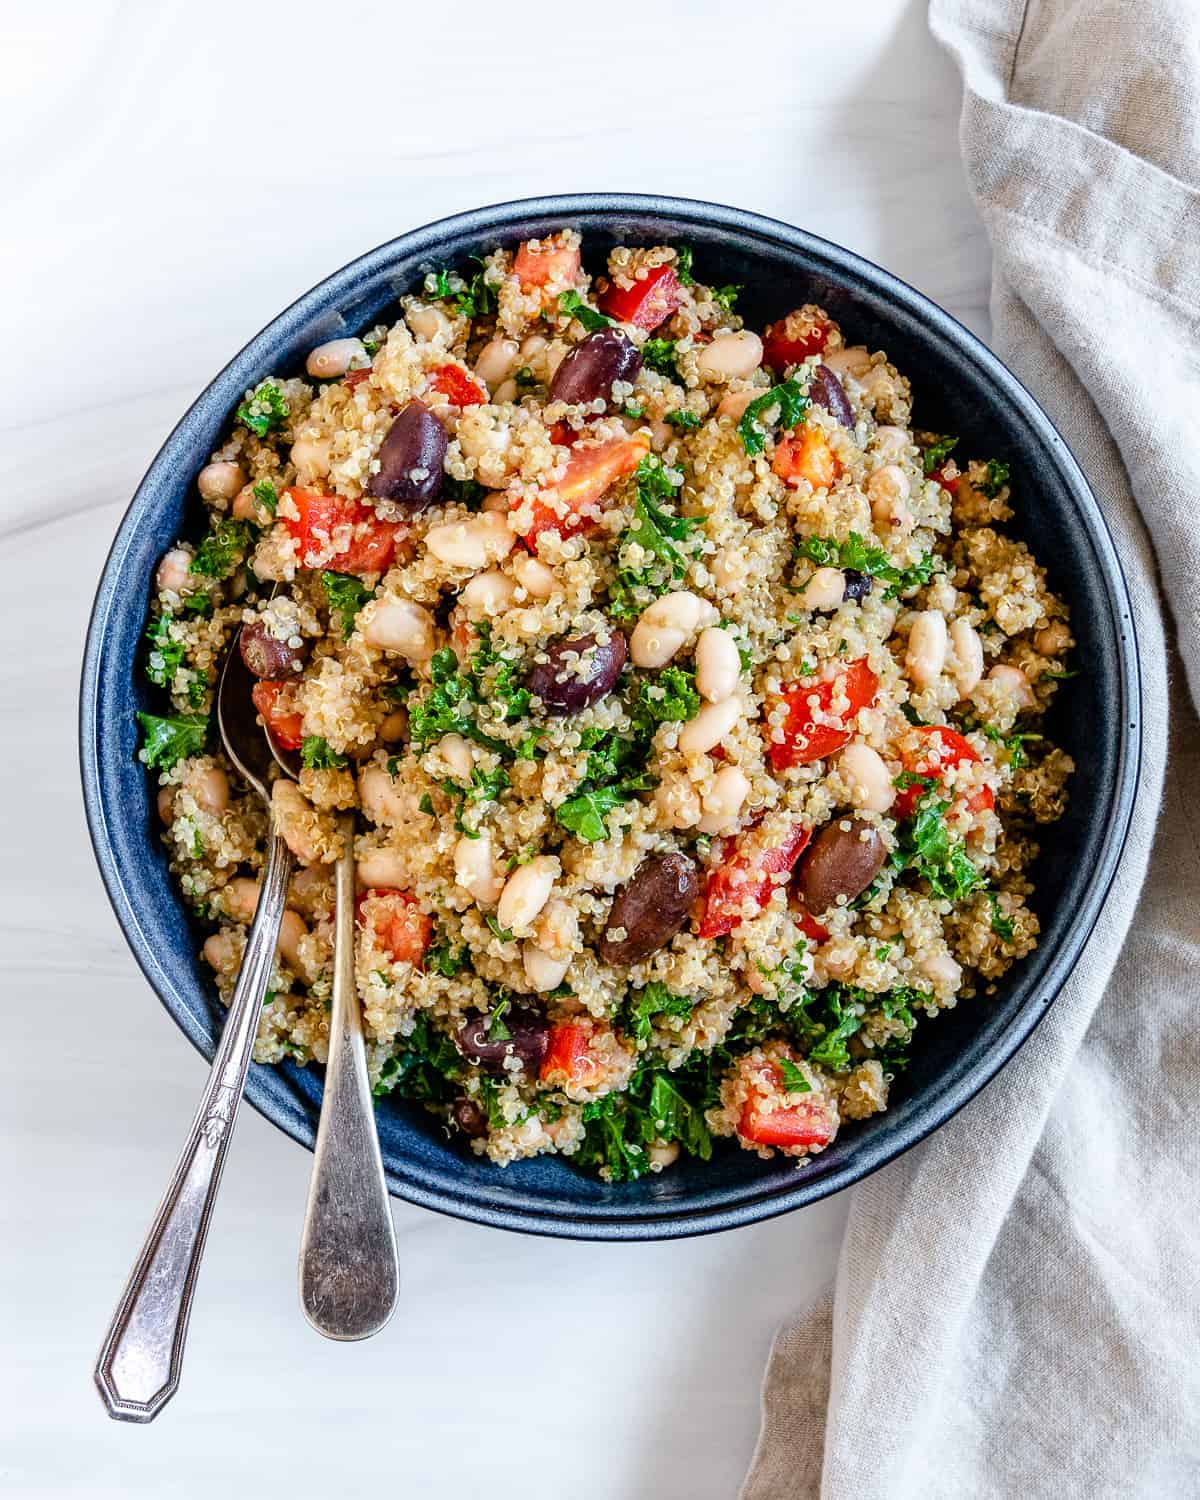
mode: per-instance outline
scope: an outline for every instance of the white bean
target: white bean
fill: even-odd
[[[514,932],[527,930],[538,916],[548,900],[561,868],[559,860],[553,856],[537,856],[526,864],[518,867],[508,878],[499,899],[497,919],[501,927]]]
[[[671,659],[694,631],[715,621],[718,613],[707,601],[688,591],[676,591],[653,602],[641,615],[632,634],[630,648],[635,665],[645,668],[661,667]]]
[[[729,631],[716,627],[708,627],[700,633],[696,648],[696,685],[700,695],[711,703],[718,703],[730,697],[736,689],[741,672],[741,661],[736,641]]]
[[[830,567],[820,567],[809,578],[800,592],[800,601],[803,608],[810,611],[829,611],[838,608],[844,600],[845,578],[841,569]]]
[[[182,548],[174,548],[167,552],[161,560],[156,573],[156,586],[161,591],[170,591],[183,595],[194,591],[196,586],[189,572],[192,556],[190,552]]]
[[[362,855],[356,862],[356,880],[361,889],[383,888],[388,889],[405,888],[410,878],[410,872],[406,861],[399,851],[387,848],[376,848]]]
[[[520,347],[520,356],[524,364],[529,364],[548,347],[549,340],[541,334],[534,334],[525,338]]]
[[[511,428],[494,411],[483,407],[475,407],[465,411],[458,424],[457,436],[464,455],[477,461],[502,456],[511,445]]]
[[[403,655],[414,664],[421,664],[433,657],[436,641],[436,622],[428,609],[408,599],[385,599],[371,603],[359,617],[359,626],[363,639],[371,646]]]
[[[311,350],[306,360],[306,373],[316,379],[336,379],[345,374],[357,359],[366,360],[366,348],[358,338],[348,337],[325,342]]]
[[[522,958],[525,975],[532,988],[539,993],[546,993],[555,989],[563,980],[570,966],[571,956],[556,958],[545,952],[532,942],[528,941],[523,944]]]
[[[846,783],[851,804],[858,809],[883,813],[891,807],[896,794],[888,768],[880,755],[868,745],[854,741],[841,752],[838,764],[843,779]]]
[[[647,1157],[652,1171],[660,1171],[672,1165],[678,1159],[680,1152],[679,1142],[673,1142],[651,1143],[646,1149]]]
[[[238,967],[239,957],[237,944],[234,934],[227,930],[221,930],[209,936],[205,941],[202,948],[203,957],[217,973],[231,974]]]
[[[885,364],[875,364],[859,378],[864,394],[877,403],[891,398],[896,393],[896,379],[888,370]]]
[[[532,554],[522,551],[514,560],[513,569],[517,582],[533,600],[549,598],[558,588],[557,579],[553,569]]]
[[[465,585],[460,595],[460,602],[470,617],[495,616],[503,613],[512,607],[515,601],[517,585],[515,581],[497,568],[476,575]]]
[[[386,743],[393,743],[401,741],[406,738],[409,728],[409,720],[407,712],[402,709],[397,709],[387,715],[379,725],[379,738]]]
[[[504,381],[496,387],[492,397],[494,403],[498,405],[507,404],[516,404],[519,396],[519,389],[515,380],[510,378]]]
[[[301,955],[301,945],[304,939],[308,937],[308,929],[302,917],[297,913],[289,909],[284,912],[280,923],[277,947],[279,953],[290,968],[301,978],[307,978],[307,967]]]
[[[987,675],[989,680],[998,684],[1012,697],[1021,709],[1028,711],[1036,707],[1036,698],[1027,676],[1020,668],[1007,664],[999,664],[991,668]]]
[[[574,950],[579,930],[578,914],[572,903],[564,898],[554,898],[547,903],[537,922],[533,940],[540,949],[556,957],[568,956]]]
[[[377,825],[399,827],[404,826],[408,811],[407,804],[400,794],[393,779],[384,766],[373,763],[362,770],[359,779],[359,797],[362,808],[369,820]]]
[[[962,979],[962,968],[948,950],[926,950],[918,959],[918,968],[935,986],[938,991],[944,993],[956,990]]]
[[[876,428],[871,444],[873,451],[886,460],[894,460],[906,453],[912,443],[912,438],[906,430],[897,426],[881,425]]]
[[[224,771],[217,767],[209,767],[198,773],[192,785],[193,796],[200,807],[215,815],[221,815],[228,810],[230,799],[230,788],[228,779]]]
[[[481,906],[489,907],[495,904],[505,886],[505,874],[497,868],[490,834],[483,832],[475,839],[463,834],[459,839],[454,850],[455,881]]]
[[[735,420],[739,420],[744,413],[747,406],[760,395],[765,394],[764,390],[756,388],[751,388],[746,390],[726,393],[718,404],[716,411],[718,416],[728,416]]]
[[[301,436],[291,445],[290,456],[297,472],[297,478],[302,485],[328,475],[332,457],[332,440],[328,437],[317,437]]]
[[[256,496],[253,486],[247,485],[236,496],[230,510],[234,519],[252,522],[260,526],[264,527],[272,525],[272,516],[265,504]]]
[[[878,526],[890,528],[905,528],[911,526],[912,518],[906,504],[911,492],[911,486],[907,474],[896,464],[887,464],[875,471],[866,482],[866,493],[871,505],[872,517]]]
[[[169,826],[173,823],[175,815],[174,810],[175,787],[167,786],[160,789],[157,794],[156,803],[157,812],[163,823]]]
[[[511,552],[516,540],[505,515],[494,512],[481,512],[467,519],[431,527],[425,537],[427,549],[439,560],[448,566],[477,571],[504,559]]]
[[[1044,656],[1051,657],[1060,656],[1070,648],[1071,640],[1069,628],[1063,621],[1055,620],[1038,630],[1033,640],[1037,651]]]
[[[232,500],[246,483],[246,476],[240,465],[231,461],[218,461],[209,464],[201,470],[196,483],[200,494],[205,500]]]
[[[967,696],[982,678],[984,663],[984,653],[979,634],[964,617],[954,620],[950,628],[950,640],[953,653],[953,676],[961,698]]]
[[[494,338],[483,347],[476,361],[475,372],[492,393],[506,380],[515,367],[520,356],[519,346],[515,340],[508,338]]]
[[[701,832],[713,834],[729,831],[736,826],[741,808],[749,794],[750,786],[748,779],[737,765],[726,765],[717,773],[709,790],[703,797],[703,816],[698,826]]]
[[[757,334],[749,330],[720,334],[702,349],[696,367],[702,379],[713,381],[725,381],[748,376],[761,365],[763,357],[763,342]]]
[[[450,321],[442,309],[434,306],[417,305],[409,308],[405,316],[409,327],[414,335],[419,341],[430,342],[447,333],[451,326]]]
[[[744,554],[736,547],[730,547],[717,554],[709,565],[710,571],[718,587],[728,592],[735,592],[745,581],[747,565]]]
[[[441,758],[450,770],[453,776],[462,781],[470,781],[474,760],[469,743],[458,733],[450,733],[442,737],[437,743],[436,749]]]
[[[722,702],[704,704],[692,719],[685,724],[679,735],[678,748],[686,754],[699,754],[706,753],[724,741],[742,717],[743,707],[741,700],[736,697],[729,697]]]
[[[910,631],[906,654],[906,670],[911,680],[920,688],[927,687],[937,681],[945,664],[947,651],[947,631],[944,616],[937,610],[917,612]]]
[[[946,573],[939,573],[933,579],[926,592],[927,607],[937,609],[947,616],[952,615],[958,606],[959,598],[958,593]]]
[[[869,351],[863,346],[853,346],[822,354],[822,362],[838,376],[848,375],[857,379],[866,373],[871,367],[871,357]]]
[[[261,882],[247,877],[239,877],[230,881],[224,889],[223,904],[227,915],[234,921],[245,924],[252,922],[261,890]]]
[[[668,773],[661,778],[654,794],[654,803],[660,822],[672,828],[683,829],[695,827],[703,816],[700,795],[688,777],[678,773]]]

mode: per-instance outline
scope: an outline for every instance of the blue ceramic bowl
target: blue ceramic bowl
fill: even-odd
[[[561,1158],[538,1159],[499,1170],[457,1150],[426,1113],[386,1100],[378,1110],[382,1150],[391,1192],[409,1201],[490,1225],[577,1238],[648,1239],[688,1235],[746,1224],[815,1201],[864,1177],[941,1125],[989,1080],[1029,1035],[1067,978],[1094,923],[1121,853],[1131,808],[1140,749],[1138,669],[1128,598],[1112,543],[1089,487],[1062,439],[1027,391],[983,345],[947,314],[882,269],[791,226],[734,209],[686,200],[634,195],[581,195],[531,200],[469,212],[402,236],[336,272],[280,315],[235,357],[186,413],[150,467],[119,528],[98,589],[84,658],[80,718],[83,788],[92,841],[116,916],[148,980],[186,1036],[209,1058],[223,1015],[197,954],[201,939],[172,887],[158,835],[151,784],[136,758],[134,710],[147,705],[143,674],[134,668],[148,606],[148,583],[160,554],[196,518],[193,481],[245,390],[267,374],[298,372],[311,346],[393,315],[396,296],[416,287],[426,270],[569,224],[582,230],[592,266],[616,243],[689,242],[707,282],[745,284],[739,305],[752,327],[809,300],[828,307],[854,341],[885,349],[913,380],[918,427],[962,433],[964,451],[995,455],[1012,463],[1021,532],[1069,602],[1084,673],[1063,685],[1050,732],[1077,760],[1068,814],[1047,831],[1036,874],[1041,946],[1008,974],[996,997],[972,1002],[921,1026],[913,1064],[897,1084],[889,1112],[843,1129],[834,1145],[803,1170],[723,1145],[709,1164],[693,1162],[635,1184],[610,1186],[574,1172]],[[252,1066],[247,1087],[250,1102],[297,1141],[312,1147],[322,1084],[321,1070]]]

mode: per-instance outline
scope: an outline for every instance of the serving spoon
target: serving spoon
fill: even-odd
[[[276,829],[267,783],[271,754],[251,699],[252,678],[243,661],[236,636],[225,658],[216,696],[217,721],[225,754],[265,805],[268,819],[266,858],[261,890],[229,1010],[207,1082],[185,1144],[107,1332],[93,1373],[104,1405],[113,1419],[149,1423],[178,1390],[191,1305],[215,1200],[252,1053],[262,1004],[273,965],[293,862],[290,851]]]

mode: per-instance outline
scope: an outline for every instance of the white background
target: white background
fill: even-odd
[[[5,1015],[0,1072],[0,1492],[20,1496],[354,1496],[710,1500],[733,1496],[757,1435],[759,1380],[774,1327],[832,1276],[846,1205],[836,1199],[783,1220],[707,1240],[630,1247],[558,1243],[485,1230],[396,1204],[405,1293],[393,1325],[365,1346],[326,1345],[301,1321],[293,1270],[310,1158],[251,1111],[242,1114],[198,1292],[182,1391],[149,1429],[109,1423],[90,1385],[95,1347],[191,1116],[204,1067],[158,1006],[127,952],[93,869],[77,787],[74,717],[78,664],[91,593],[122,509],[163,436],[215,371],[273,314],[340,263],[412,226],[482,203],[561,190],[660,190],[736,204],[798,223],[881,262],[986,333],[987,246],[964,189],[956,149],[958,79],[927,34],[922,4],[883,0],[820,7],[789,0],[601,7],[508,3],[112,3],[11,6],[3,25],[0,452],[0,881]]]

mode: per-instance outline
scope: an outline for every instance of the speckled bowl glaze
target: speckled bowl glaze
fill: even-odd
[[[118,920],[151,986],[190,1041],[209,1058],[224,1015],[198,954],[201,938],[176,894],[159,841],[151,782],[136,758],[135,710],[147,704],[143,674],[135,667],[148,607],[148,581],[162,551],[199,520],[193,481],[245,390],[269,373],[298,373],[311,346],[395,315],[394,301],[432,268],[570,224],[583,232],[589,263],[596,266],[613,243],[689,242],[707,282],[745,284],[738,307],[752,327],[810,300],[828,308],[854,341],[885,349],[913,381],[916,426],[962,433],[964,452],[999,456],[1012,464],[1018,513],[1016,525],[1069,603],[1083,674],[1063,684],[1053,715],[1051,733],[1076,759],[1069,812],[1045,834],[1034,903],[1043,927],[1039,949],[1009,973],[994,998],[974,1001],[921,1026],[912,1064],[895,1086],[889,1112],[843,1128],[834,1145],[801,1170],[782,1157],[767,1161],[722,1142],[710,1163],[689,1162],[631,1185],[604,1185],[551,1156],[497,1170],[452,1145],[430,1115],[389,1100],[379,1108],[380,1137],[391,1192],[411,1202],[493,1226],[577,1238],[632,1240],[675,1237],[735,1227],[811,1203],[865,1177],[941,1125],[990,1080],[1028,1037],[1066,980],[1096,919],[1123,848],[1134,792],[1140,748],[1138,666],[1127,593],[1111,540],[1087,482],[1059,434],[1023,386],[975,337],[933,303],[873,264],[789,225],[727,207],[652,195],[579,195],[527,200],[462,214],[395,239],[333,274],[267,325],[216,377],[172,432],[137,490],[114,541],[98,589],[84,657],[80,712],[81,762],[86,811],[97,860]],[[296,1140],[312,1146],[322,1084],[321,1069],[251,1067],[246,1093],[252,1104]]]

